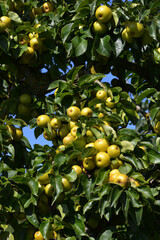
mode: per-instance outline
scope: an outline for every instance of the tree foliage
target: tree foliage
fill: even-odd
[[[44,10],[44,1],[14,0],[0,1],[0,16],[8,16],[11,21],[5,28],[1,17],[0,27],[0,150],[0,238],[5,240],[18,239],[35,239],[34,233],[40,231],[44,239],[72,240],[81,239],[97,240],[109,239],[156,240],[160,238],[159,226],[160,218],[160,189],[159,185],[160,175],[160,83],[160,64],[160,31],[159,0],[140,0],[129,1],[115,0],[111,1],[93,0],[50,0],[50,11]],[[95,157],[98,151],[96,147],[92,146],[86,147],[88,143],[94,142],[99,139],[106,139],[110,145],[117,145],[120,149],[120,156],[110,158],[110,164],[106,167],[97,167]],[[105,23],[106,29],[105,33],[99,34],[93,31],[93,24],[96,20],[95,11],[104,4],[111,8],[112,18]],[[52,141],[51,147],[46,140],[46,145],[36,144],[32,148],[27,138],[22,136],[25,125],[33,129],[36,139],[42,134],[47,139]],[[143,23],[143,33],[137,37],[131,30],[130,41],[123,39],[122,32],[129,26],[130,22]],[[110,173],[114,167],[127,177],[127,183],[124,187],[120,182],[110,182]],[[73,120],[67,112],[70,106],[76,106],[81,110],[88,107],[91,111],[91,116],[81,113]],[[50,121],[44,127],[40,127],[37,118],[43,115],[58,119],[60,125],[56,128]],[[102,98],[97,98],[97,91],[105,91],[108,97]],[[68,133],[73,137],[72,141],[66,143],[64,139]],[[94,161],[94,166],[91,170],[84,164],[89,160],[92,165]],[[80,175],[74,170],[73,165],[78,165],[80,169]],[[74,134],[71,130],[72,124],[77,126]],[[49,183],[49,190],[45,189]]]

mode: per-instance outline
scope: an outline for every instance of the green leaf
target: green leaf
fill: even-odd
[[[113,142],[117,137],[117,135],[115,130],[110,126],[106,125],[102,125],[103,128],[105,132],[106,136],[112,136],[113,138]]]
[[[67,74],[67,78],[68,80],[71,79],[73,83],[78,73],[78,72],[85,66],[81,65],[77,67],[73,67]]]
[[[8,14],[9,18],[13,21],[18,23],[22,23],[22,21],[18,14],[12,11],[9,11]]]
[[[39,229],[42,234],[42,236],[46,239],[47,239],[47,235],[50,229],[51,225],[49,221],[50,220],[45,220],[47,221],[43,221],[41,224]]]
[[[142,194],[144,198],[154,200],[154,198],[151,190],[149,186],[139,186],[137,189],[138,192],[142,193]]]
[[[124,174],[128,174],[132,169],[132,166],[130,164],[126,163],[125,163],[119,167],[119,171]]]
[[[124,43],[123,43],[121,38],[119,38],[114,42],[115,46],[115,51],[116,55],[115,53],[116,57],[119,56],[119,55],[122,51],[124,47]]]
[[[147,151],[147,155],[148,157],[150,162],[154,164],[160,164],[160,154],[156,151],[154,149],[150,149]]]
[[[156,92],[156,89],[154,88],[148,88],[145,90],[137,97],[136,102],[138,104],[140,104],[143,99],[150,96],[152,94]]]
[[[94,148],[92,147],[88,147],[84,149],[83,149],[81,157],[83,159],[87,157],[94,156],[97,152],[98,151]]]
[[[107,76],[106,75],[98,73],[97,73],[93,75],[83,75],[83,76],[79,78],[78,84],[80,87],[85,84],[89,84],[95,81],[103,78]]]
[[[148,27],[149,34],[153,39],[157,40],[157,33],[156,32],[157,24],[155,19],[153,19]]]
[[[28,183],[29,186],[33,195],[38,196],[38,182],[33,178],[31,179],[30,180]]]
[[[85,230],[85,226],[83,222],[75,216],[74,215],[74,219],[73,224],[71,220],[72,226],[77,236],[86,236],[87,235]]]
[[[95,183],[93,183],[91,177],[89,180],[88,178],[85,174],[82,178],[81,184],[82,182],[83,189],[88,200],[89,198],[90,200],[90,196],[93,190]]]
[[[8,52],[9,46],[9,42],[8,38],[4,35],[0,35],[0,49],[6,53]]]
[[[112,240],[112,238],[113,232],[110,230],[105,230],[107,231],[103,232],[99,239],[100,240]]]
[[[138,135],[136,131],[132,129],[127,128],[123,128],[119,130],[118,134],[121,135],[129,135],[135,137]]]
[[[134,210],[136,218],[137,225],[139,226],[141,224],[143,212],[143,207],[139,207],[141,208],[135,208]]]
[[[57,80],[53,82],[49,85],[48,90],[52,90],[56,88],[58,88],[60,82],[61,83],[65,83],[66,85],[66,81],[62,80]]]
[[[124,140],[120,142],[121,146],[121,153],[125,153],[131,151],[135,150],[134,149],[134,147],[132,143],[126,140]]]
[[[74,237],[67,237],[66,240],[76,240],[76,237],[72,236]]]
[[[88,41],[84,39],[77,36],[76,37],[72,39],[72,42],[75,53],[76,58],[77,57],[85,53],[87,49],[88,43]]]
[[[70,34],[72,29],[73,23],[70,23],[66,25],[62,28],[61,33],[61,35],[63,43],[65,43],[65,42]]]
[[[77,175],[75,171],[75,170],[72,169],[70,173],[65,175],[65,176],[69,182],[73,182],[77,179]]]
[[[111,193],[110,197],[111,207],[115,206],[117,203],[117,202],[121,195],[123,191],[122,187],[121,187],[117,185],[115,185],[112,190]]]
[[[15,149],[13,145],[11,144],[9,144],[8,149],[8,153],[12,154],[11,155],[12,159],[14,159],[15,155]]]
[[[104,36],[106,37],[100,38],[98,49],[95,50],[101,55],[108,57],[112,54],[111,53],[112,48],[109,42],[110,40],[110,36],[108,35]]]
[[[60,194],[63,190],[62,181],[62,176],[60,175],[56,175],[55,177],[51,176],[50,181],[50,182],[53,186],[55,191],[55,197],[53,201],[53,204],[55,202]]]
[[[65,161],[66,163],[69,158],[68,155],[65,154],[60,152],[61,153],[56,154],[55,159],[54,157],[54,161],[56,166],[59,167],[65,163]]]
[[[35,213],[34,213],[32,208],[30,207],[28,208],[27,208],[25,212],[26,212],[26,217],[30,223],[34,226],[39,229],[39,222]]]

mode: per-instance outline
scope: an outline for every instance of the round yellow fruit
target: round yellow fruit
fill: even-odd
[[[114,102],[112,102],[112,98],[111,97],[107,97],[107,98],[105,103],[107,107],[111,109],[115,108],[116,103]]]
[[[81,116],[81,112],[80,109],[76,106],[73,106],[69,107],[67,111],[67,115],[73,120],[77,120],[79,116],[80,114]]]
[[[23,135],[23,133],[21,129],[19,128],[15,128],[15,134],[13,138],[14,141],[20,141],[22,139]]]
[[[53,195],[54,189],[53,187],[50,183],[46,185],[44,189],[47,196],[50,197]]]
[[[56,150],[56,152],[57,154],[64,151],[65,149],[65,145],[60,145]]]
[[[49,183],[50,182],[49,175],[50,174],[54,174],[54,170],[52,169],[50,169],[49,172],[45,173],[41,176],[38,178],[39,183],[43,185],[44,184],[45,185]]]
[[[102,23],[106,23],[107,22],[111,19],[112,15],[112,12],[110,8],[105,5],[101,5],[103,6],[98,7],[95,13],[96,18],[98,22]]]
[[[54,119],[51,119],[50,124],[53,129],[60,129],[62,125],[61,120],[56,118],[52,118]]]
[[[42,53],[43,47],[43,43],[41,39],[36,37],[33,37],[30,41],[29,43],[31,48],[35,49],[33,50],[40,52],[38,53]]]
[[[98,152],[95,157],[96,164],[98,168],[104,168],[109,166],[111,161],[110,162],[110,157],[108,153],[104,152]]]
[[[93,137],[94,136],[91,130],[87,130],[86,132],[86,136],[89,137]]]
[[[81,115],[88,117],[86,118],[91,118],[93,113],[91,108],[87,107],[83,108],[81,111]]]
[[[64,137],[63,140],[63,145],[67,145],[71,144],[74,140],[75,139],[72,135],[68,135]]]
[[[98,90],[96,94],[96,98],[99,99],[105,100],[107,97],[107,92],[103,90]],[[101,104],[97,104],[96,107],[97,108],[101,107]]]
[[[38,232],[35,232],[34,237],[36,240],[44,240],[44,239],[40,231],[36,231]]]
[[[94,147],[98,150],[96,151],[102,152],[106,152],[109,146],[109,144],[108,140],[104,139],[106,138],[100,138],[102,139],[97,139],[94,144]]]
[[[121,32],[122,39],[128,43],[133,43],[133,34],[129,32],[127,32],[126,27],[122,32],[122,34]]]
[[[115,183],[121,186],[122,187],[126,187],[129,183],[129,177],[125,174],[121,174],[121,173],[115,177],[114,182]]]
[[[9,17],[5,16],[1,16],[0,19],[0,32],[4,32],[6,28],[9,28],[11,24],[11,19]]]
[[[68,127],[70,130],[75,126],[76,126],[77,121],[71,120],[70,122],[69,120]]]
[[[114,169],[110,172],[109,177],[109,181],[110,183],[114,183],[114,179],[115,179],[117,175],[121,174],[118,169]]]
[[[48,141],[53,141],[56,137],[56,132],[53,128],[51,134],[49,131],[49,133],[45,130],[43,133],[44,138]]]
[[[132,34],[134,38],[138,38],[142,36],[144,32],[144,27],[142,23],[136,22],[133,21],[133,22],[128,21],[126,24],[126,30],[127,32]]]
[[[84,159],[83,164],[84,169],[91,171],[91,170],[95,169],[96,166],[95,159],[94,157],[88,157]]]
[[[106,24],[98,22],[99,21],[95,21],[92,26],[92,28],[93,32],[98,34],[101,35],[106,33],[108,29]]]
[[[115,145],[110,145],[107,150],[107,151],[111,158],[117,158],[120,154],[120,150],[119,146]]]
[[[37,121],[37,125],[41,128],[47,128],[48,123],[50,123],[50,117],[46,115],[40,115],[39,117],[38,115]]]
[[[22,56],[20,58],[21,63],[24,64],[30,64],[31,62],[31,60],[35,54],[35,52],[33,48],[31,47],[27,47],[27,50],[23,52]]]
[[[72,169],[76,171],[77,175],[77,176],[81,175],[83,171],[81,167],[78,165],[74,165],[73,164]]]
[[[45,13],[52,12],[54,10],[54,6],[49,2],[45,2],[42,7],[42,8]]]
[[[79,127],[78,126],[74,126],[71,130],[71,135],[74,137],[78,136],[77,135],[77,130]]]
[[[64,139],[65,135],[66,137],[69,132],[68,126],[66,125],[62,125],[62,127],[58,130],[58,134],[62,139],[63,137]]]
[[[67,180],[67,179],[63,177],[62,179],[62,183],[63,189],[66,193],[66,191],[70,191],[73,186],[73,184]]]

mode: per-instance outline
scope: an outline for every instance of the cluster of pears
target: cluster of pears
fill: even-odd
[[[33,108],[32,107],[33,100],[32,96],[26,93],[22,94],[19,98],[19,103],[17,109],[19,114],[23,116],[29,116],[29,117],[31,116],[33,118],[37,118],[38,114],[38,113],[37,109]]]
[[[59,119],[55,117],[51,119],[48,115],[40,115],[37,119],[37,124],[40,128],[44,128],[43,136],[46,140],[53,141],[57,138],[61,138],[62,145],[58,145],[57,150],[56,148],[56,153],[63,152],[71,144],[78,138],[77,133],[78,130],[82,130],[78,126],[78,122],[81,116],[85,116],[88,120],[92,118],[93,112],[91,108],[85,107],[81,109],[76,106],[70,106],[67,110],[67,116],[70,118],[68,123],[64,123]],[[110,144],[106,137],[96,139],[92,131],[89,129],[86,131],[85,136],[81,137],[81,141],[79,142],[82,148],[86,148],[91,147],[96,149],[97,153],[93,156],[87,157],[82,160],[78,161],[78,165],[73,165],[72,167],[76,172],[78,177],[82,172],[96,170],[96,168],[109,168],[111,169],[118,168],[124,163],[118,159],[120,152],[120,147],[113,143]],[[105,102],[106,106],[112,109],[116,103],[112,101],[112,98],[107,96],[107,91],[102,89],[97,91],[96,98],[100,100]],[[72,187],[72,183],[69,183],[67,179],[63,178],[62,183],[65,191],[69,191]],[[103,127],[99,125],[94,124],[93,128],[97,129],[102,132],[104,132]],[[102,124],[105,125],[110,126],[109,122],[102,120]],[[102,118],[102,114],[99,114],[99,117]],[[49,127],[50,131],[47,129]]]
[[[39,35],[35,33],[31,33],[31,34],[28,35],[30,36],[26,36],[21,39],[20,40],[20,44],[27,44],[28,46],[27,45],[27,50],[25,50],[20,58],[20,63],[27,65],[32,63],[32,59],[33,61],[37,51],[40,55],[41,54],[44,48],[43,47],[43,42],[41,38],[39,38]],[[41,25],[37,25],[38,28]]]
[[[53,4],[50,2],[47,2],[43,3],[42,7],[38,7],[32,8],[32,9],[31,13],[33,17],[34,17],[44,14],[42,13],[46,13],[53,12],[54,8]]]
[[[20,36],[19,44],[26,44],[28,45],[27,50],[23,52],[22,56],[20,58],[20,63],[28,65],[32,63],[33,60],[34,62],[34,57],[36,56],[36,52],[37,53],[41,54],[45,49],[44,45],[43,44],[43,39],[39,37],[38,33],[36,33],[32,32],[34,33],[29,33],[29,35],[27,36]],[[41,15],[44,13],[48,13],[53,11],[54,9],[54,8],[53,4],[49,2],[44,2],[46,3],[43,3],[42,7],[36,7],[32,9],[31,14],[34,18],[39,15]],[[37,24],[35,27],[37,28],[41,26],[41,24]]]
[[[94,22],[92,28],[94,33],[100,34],[98,35],[104,34],[106,33],[108,29],[106,24],[112,17],[112,13],[111,9],[107,6],[106,5],[102,5],[96,9],[95,16],[97,20],[97,21]]]
[[[25,93],[21,95],[19,99],[20,103],[18,105],[18,113],[22,115],[29,115],[31,113],[31,109],[32,97],[28,94]]]
[[[9,132],[10,133],[13,140],[13,141],[17,141],[16,142],[21,140],[23,136],[23,133],[21,129],[16,127],[12,125],[7,125],[7,128]]]
[[[129,43],[133,43],[133,38],[138,38],[142,37],[142,34],[143,36],[145,30],[143,24],[138,22],[132,21],[129,21],[125,22],[125,27],[123,31],[122,32],[122,39],[127,42]]]
[[[35,232],[34,235],[34,240],[45,240],[45,237],[44,239],[40,231],[39,230]],[[53,239],[51,240],[56,239],[57,235],[57,233],[55,231],[51,230],[50,230],[48,234],[47,239]]]
[[[140,186],[139,182],[132,178],[127,176],[126,174],[122,174],[119,170],[120,169],[114,169],[110,172],[109,177],[109,183],[114,183],[120,185],[122,187],[126,188],[130,186],[130,184],[133,188],[134,187]]]
[[[11,26],[11,19],[7,16],[1,16],[0,19],[0,33],[4,32],[5,30]]]

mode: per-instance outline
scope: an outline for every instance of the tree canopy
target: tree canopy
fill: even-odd
[[[52,0],[48,2],[40,0],[2,0],[0,6],[0,140],[0,239],[9,240],[25,239],[46,240],[52,239],[65,240],[119,240],[123,239],[140,240],[156,240],[160,238],[159,224],[160,220],[160,107],[160,0],[137,0],[129,1],[115,0],[111,1],[93,0]],[[29,126],[34,132],[36,139],[42,134],[46,141],[46,145],[36,144],[32,148],[29,141],[23,134],[24,126]]]

